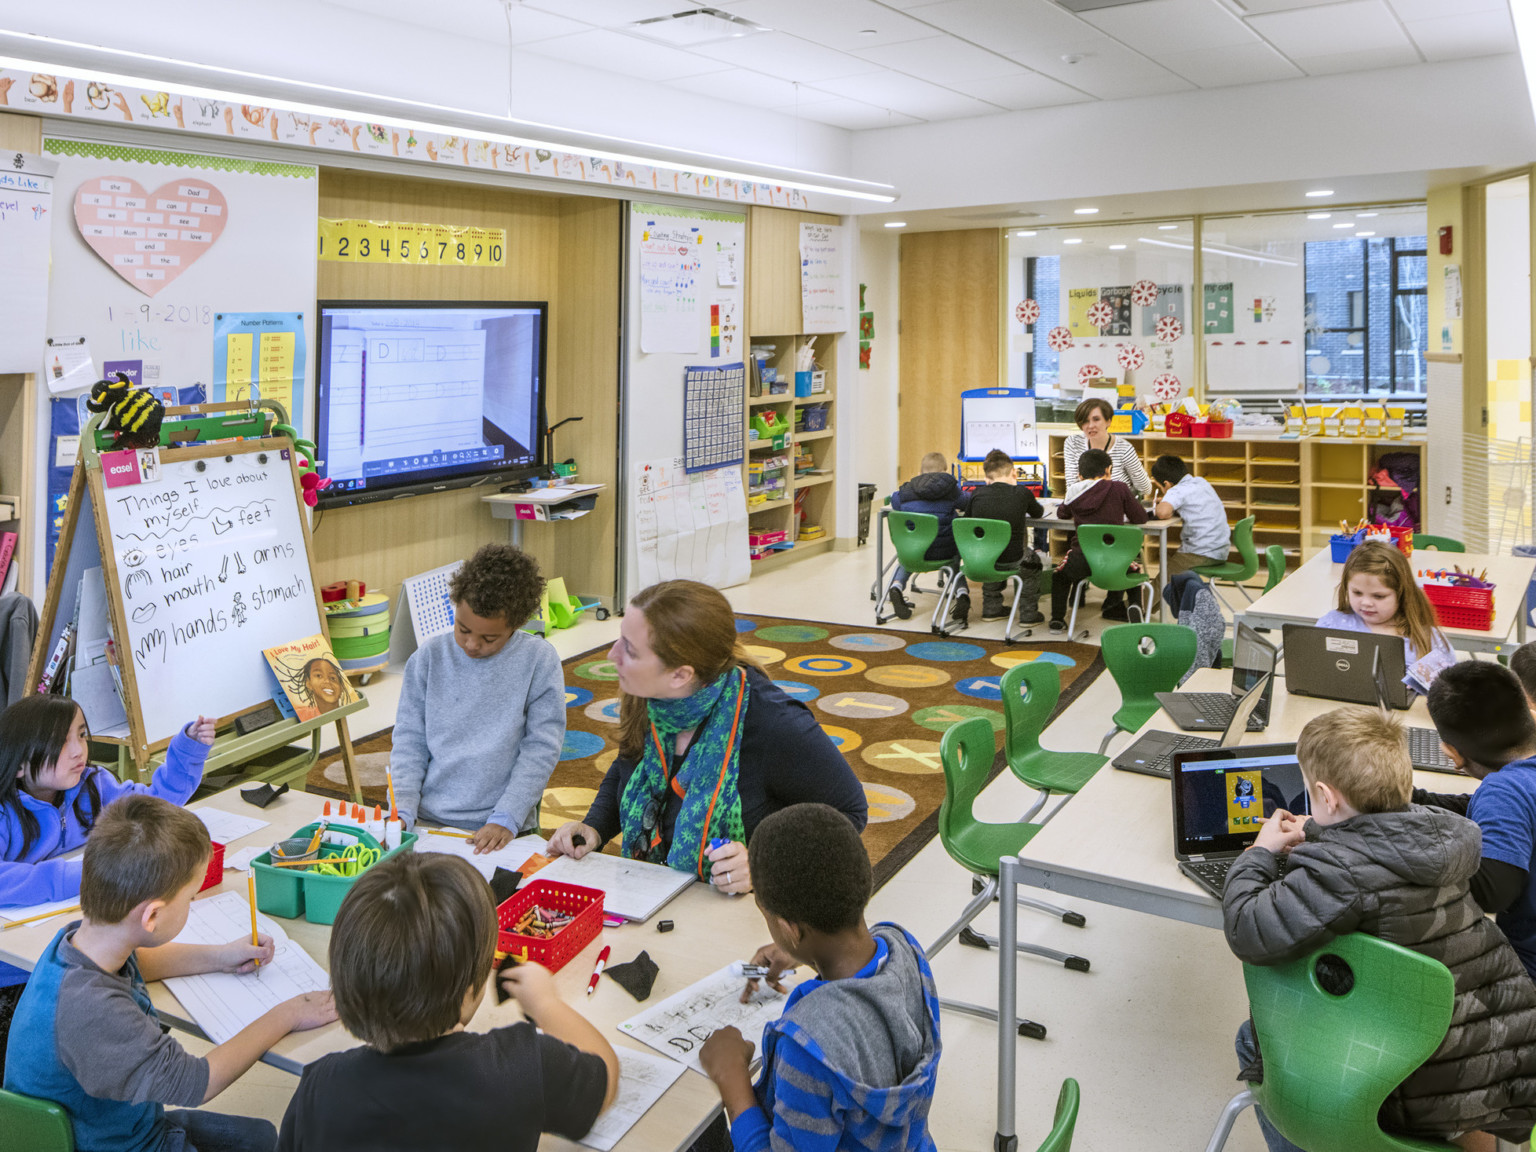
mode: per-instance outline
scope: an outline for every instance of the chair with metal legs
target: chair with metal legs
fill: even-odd
[[[1258,569],[1258,558],[1253,536],[1256,517],[1250,516],[1240,520],[1232,529],[1232,545],[1238,552],[1238,560],[1197,567],[1192,571],[1211,582],[1219,603],[1228,608],[1217,590],[1221,583],[1229,583],[1236,587],[1245,600],[1251,603],[1253,598],[1245,586],[1245,582],[1254,576]]]
[[[1126,592],[1136,588],[1143,593],[1143,602],[1140,607],[1141,620],[1146,620],[1150,614],[1152,586],[1150,577],[1145,572],[1133,573],[1129,571],[1130,565],[1140,557],[1144,539],[1141,529],[1134,525],[1111,525],[1089,524],[1077,529],[1077,545],[1089,568],[1089,575],[1075,585],[1071,593],[1071,612],[1067,634],[1069,639],[1076,636],[1075,625],[1078,609],[1082,602],[1086,583],[1108,591]]]
[[[1105,664],[1121,693],[1121,706],[1112,717],[1114,725],[1104,737],[1098,751],[1102,755],[1119,731],[1136,732],[1161,708],[1155,693],[1174,691],[1195,661],[1198,641],[1193,629],[1175,624],[1123,624],[1106,628],[1101,635],[1101,649]]]
[[[939,521],[935,515],[894,510],[889,514],[887,525],[897,558],[896,563],[907,571],[910,584],[915,592],[915,576],[927,572],[938,572],[940,597],[959,562],[956,558],[929,560],[925,554],[938,535]],[[888,610],[892,585],[882,572],[882,583],[876,607],[876,623],[883,625],[895,617],[896,612]]]

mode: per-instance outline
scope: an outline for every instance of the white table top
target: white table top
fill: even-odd
[[[644,1009],[613,980],[602,980],[590,999],[585,993],[598,953],[605,944],[612,946],[611,965],[631,961],[644,949],[661,969],[647,1004],[658,1002],[735,960],[747,960],[770,937],[752,899],[725,897],[706,885],[694,884],[665,906],[650,922],[605,930],[554,977],[563,998],[596,1025],[615,1048],[626,1047],[655,1054],[617,1031],[617,1025]],[[688,1070],[615,1147],[622,1151],[686,1148],[716,1113],[720,1103],[717,1089],[702,1075]],[[227,854],[246,846],[265,846],[320,817],[324,798],[291,791],[262,810],[246,804],[231,790],[190,807],[213,807],[268,820],[271,825],[226,846]],[[319,1057],[359,1045],[338,1023],[308,1032],[289,1034],[270,1051],[264,1062],[295,1072]],[[0,933],[0,959],[30,970],[60,928],[79,914],[73,913]],[[328,968],[329,926],[277,918],[286,932],[324,968]],[[470,1025],[471,1030],[485,1031],[523,1019],[514,1001],[500,1006],[490,989]],[[152,1001],[166,1022],[190,1026],[190,1016],[162,983],[150,985]],[[224,884],[200,894],[205,897],[228,890],[246,894],[246,873],[227,869]],[[540,1149],[577,1149],[579,1145],[545,1134]],[[655,923],[669,918],[677,925],[671,933],[658,934]]]
[[[1220,903],[1179,871],[1174,854],[1170,782],[1156,777],[1120,770],[1107,763],[1020,852],[1024,882],[1058,892],[1218,928],[1222,925]],[[1309,719],[1345,705],[1287,693],[1282,677],[1275,683],[1270,722],[1265,731],[1246,733],[1243,744],[1293,742]],[[1477,782],[1468,777],[1431,772],[1414,772],[1414,785],[1438,792],[1470,792]],[[1198,671],[1181,690],[1219,692],[1230,689],[1231,671],[1207,669]],[[1395,713],[1411,726],[1433,727],[1422,697],[1408,711]],[[1165,712],[1159,711],[1142,730],[1180,731]],[[1121,751],[1131,740],[1121,735],[1114,744]]]
[[[1444,630],[1453,647],[1463,648],[1468,641],[1482,649],[1511,642],[1525,607],[1526,590],[1536,570],[1536,558],[1428,551],[1415,553],[1408,561],[1415,571],[1455,566],[1476,571],[1487,569],[1487,578],[1496,584],[1494,626],[1486,631],[1452,628]],[[1269,622],[1289,622],[1311,624],[1336,605],[1343,564],[1334,564],[1328,549],[1318,553],[1243,611],[1243,615]]]

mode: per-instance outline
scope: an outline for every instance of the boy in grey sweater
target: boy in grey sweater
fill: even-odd
[[[539,801],[559,756],[565,736],[565,693],[558,654],[546,640],[520,630],[538,609],[544,584],[535,560],[513,546],[492,544],[484,546],[449,579],[449,594],[455,609],[455,631],[429,640],[408,661],[393,735],[392,772],[401,815],[409,827],[420,821],[471,831],[476,852],[495,851],[521,832],[536,827]]]

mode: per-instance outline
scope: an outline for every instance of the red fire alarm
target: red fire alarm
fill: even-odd
[[[1445,226],[1438,229],[1439,247],[1439,253],[1443,256],[1449,256],[1453,254],[1453,230],[1451,226]]]

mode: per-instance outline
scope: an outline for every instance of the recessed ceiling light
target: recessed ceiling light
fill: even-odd
[[[1331,218],[1331,213],[1325,212],[1318,212],[1314,213],[1308,213],[1307,218],[1311,220],[1325,220]]]
[[[1082,239],[1078,238],[1067,238],[1063,240],[1063,244],[1073,245],[1083,243]]]
[[[893,221],[884,223],[884,227],[889,228],[902,228],[907,226],[905,221]]]
[[[1124,244],[1112,244],[1108,246],[1112,250],[1122,250],[1128,246]]]
[[[1091,215],[1099,213],[1099,209],[1095,207],[1082,207],[1074,210],[1074,214],[1081,215]]]
[[[1355,234],[1356,238],[1362,238],[1373,237],[1376,233],[1373,231],[1357,231]]]
[[[1332,226],[1335,230],[1342,229],[1349,229],[1355,227],[1354,222],[1343,222],[1335,224]]]
[[[1032,237],[1038,235],[1037,231],[1027,230],[1025,231],[1019,231],[1014,234],[1018,237]]]
[[[1305,196],[1310,198],[1325,197],[1333,195],[1334,191],[1330,189],[1320,189],[1306,192]]]
[[[1158,226],[1159,230],[1173,230],[1179,226],[1175,224],[1164,224]]]
[[[1362,212],[1354,213],[1357,219],[1373,218],[1379,216],[1378,212],[1370,211],[1372,212]]]
[[[870,37],[878,35],[878,31],[875,29],[861,29],[858,34],[862,36]]]

